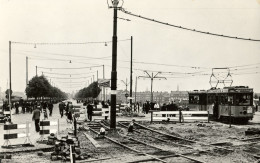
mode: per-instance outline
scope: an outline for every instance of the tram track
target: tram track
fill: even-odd
[[[221,157],[236,150],[241,150],[249,155],[258,159],[260,158],[260,155],[256,153],[254,154],[246,150],[255,148],[254,145],[256,145],[260,138],[256,137],[245,139],[235,139],[236,143],[231,142],[229,141],[217,142],[209,144],[208,143],[192,140],[187,139],[180,136],[178,134],[172,133],[171,134],[152,129],[138,123],[135,123],[134,133],[128,134],[123,137],[128,141],[122,142],[116,142],[122,144],[126,146],[119,145],[137,153],[141,155],[146,155],[149,159],[138,160],[132,162],[143,162],[162,159],[162,160],[173,157],[180,157],[185,158],[194,162],[204,162],[198,159],[204,160],[208,155],[216,157]],[[127,134],[127,129],[130,122],[120,121],[122,122],[118,122],[117,130],[124,130]],[[103,126],[104,128],[109,129],[109,125],[106,121],[105,123],[99,122],[99,127]],[[117,141],[110,137],[111,141]],[[243,144],[239,144],[240,141]]]
[[[140,155],[144,155],[149,157],[149,159],[146,159],[143,161],[154,160],[162,162],[168,162],[163,160],[163,159],[171,157],[180,157],[184,158],[193,162],[197,162],[202,163],[203,161],[198,160],[195,158],[193,158],[185,155],[193,153],[191,152],[184,154],[179,154],[173,151],[165,150],[165,148],[152,144],[148,142],[148,143],[141,139],[140,141],[140,138],[136,139],[134,137],[130,136],[124,136],[124,141],[120,141],[115,138],[110,138],[112,137],[105,136],[105,138],[116,144],[135,152]],[[107,129],[109,128],[104,124],[100,122],[99,124],[89,126],[90,131],[95,132],[93,133],[98,134],[97,126],[101,127],[102,126]],[[144,162],[141,160],[133,161],[136,162]]]

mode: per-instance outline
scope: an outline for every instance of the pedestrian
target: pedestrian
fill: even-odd
[[[39,132],[40,130],[39,121],[40,123],[40,111],[41,107],[42,106],[38,105],[37,106],[33,112],[32,120],[35,121],[35,126],[36,132]]]
[[[24,101],[22,104],[22,111],[24,115],[25,113],[25,109],[26,105]]]
[[[145,110],[146,114],[148,114],[150,109],[150,105],[149,101],[147,101],[145,106]]]
[[[154,105],[154,109],[158,111],[159,109],[160,111],[160,107],[157,101]]]
[[[62,118],[63,117],[63,113],[65,108],[65,104],[62,102],[60,103],[59,104],[59,109],[61,117]]]
[[[137,112],[137,105],[138,104],[134,103],[134,112]]]
[[[72,122],[72,117],[73,105],[71,104],[69,104],[69,108],[67,114],[67,119],[68,119],[71,124]]]
[[[50,103],[48,105],[49,112],[49,116],[52,116],[53,106],[53,102],[51,100]]]
[[[137,108],[139,114],[140,109],[140,105],[138,101],[137,104]]]
[[[15,102],[16,114],[19,114],[19,103],[17,102],[16,104]]]
[[[93,110],[93,106],[89,103],[87,107],[87,111],[88,117],[89,120],[92,121]]]

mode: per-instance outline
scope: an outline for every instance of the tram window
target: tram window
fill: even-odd
[[[211,95],[209,95],[208,98],[208,104],[213,104],[215,100],[215,96]]]
[[[251,95],[243,94],[240,94],[236,95],[236,104],[239,105],[250,105],[251,97]]]
[[[189,100],[191,104],[198,104],[199,102],[199,95],[193,95],[189,97]]]

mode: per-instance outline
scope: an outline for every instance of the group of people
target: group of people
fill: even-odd
[[[44,112],[44,110],[47,114],[47,107],[49,111],[49,116],[52,116],[53,106],[53,101],[30,101],[32,102],[26,101],[19,101],[21,102],[16,102],[12,103],[12,110],[14,107],[15,111],[15,114],[19,114],[21,113],[25,114],[26,113],[31,113],[32,115],[33,109],[34,111],[37,106],[41,106],[41,112]],[[6,111],[10,111],[10,106],[9,106],[6,101],[3,105],[3,110]]]

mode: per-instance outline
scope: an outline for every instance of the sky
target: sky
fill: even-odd
[[[0,0],[0,86],[4,92],[7,88],[9,79],[9,41],[11,41],[12,85],[12,91],[24,92],[26,85],[26,55],[28,59],[28,74],[29,80],[36,75],[36,65],[38,75],[44,74],[53,85],[66,92],[76,91],[90,84],[93,79],[103,78],[103,64],[105,79],[111,79],[113,20],[113,9],[109,9],[106,0],[79,0],[75,1],[67,0],[25,0],[21,1],[13,0]],[[226,38],[198,33],[168,26],[129,15],[118,10],[118,18],[117,34],[118,38],[117,63],[117,89],[126,89],[125,83],[130,81],[130,73],[131,35],[133,39],[133,90],[144,91],[151,89],[151,79],[146,77],[153,74],[160,78],[154,78],[153,85],[153,91],[174,91],[179,90],[184,91],[208,89],[212,86],[216,86],[215,80],[233,80],[232,86],[248,86],[256,92],[260,92],[260,41],[252,41]],[[123,8],[131,13],[170,24],[212,33],[237,37],[256,39],[260,40],[260,0],[165,0],[161,1],[155,0],[124,0]],[[218,87],[223,87],[223,84],[218,84]],[[228,87],[231,82],[224,84]],[[217,78],[211,77],[212,73]],[[212,69],[214,68],[226,68],[224,69]],[[131,89],[128,84],[127,90]]]

